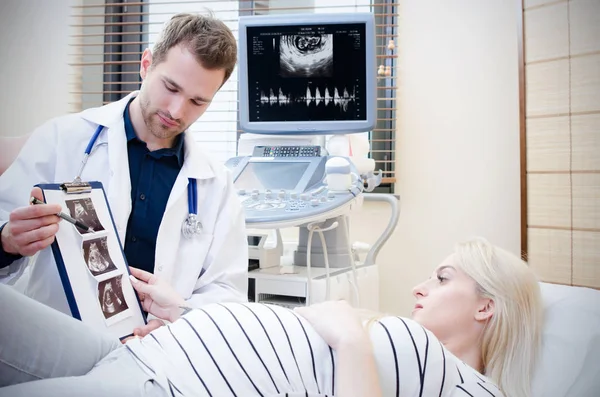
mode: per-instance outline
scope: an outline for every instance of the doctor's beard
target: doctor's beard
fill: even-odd
[[[140,107],[145,126],[150,134],[161,140],[172,140],[182,132],[186,130],[189,126],[182,127],[181,121],[175,120],[166,112],[161,112],[163,111],[153,109],[149,100],[140,95]],[[159,114],[164,118],[175,122],[179,125],[172,127],[166,126],[160,121]]]

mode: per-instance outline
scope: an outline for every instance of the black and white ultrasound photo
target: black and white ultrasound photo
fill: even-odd
[[[123,274],[98,283],[98,294],[99,302],[105,318],[108,319],[128,309],[128,306],[125,300],[122,288],[122,280]]]
[[[83,247],[84,259],[90,271],[95,277],[118,269],[112,260],[109,253],[107,241],[107,237],[105,236],[99,238],[83,241]]]
[[[313,78],[327,78],[333,75],[333,34],[308,34],[306,35],[285,35],[281,36],[280,47],[280,76],[294,78],[294,77]]]
[[[98,217],[93,203],[90,198],[86,198],[82,199],[66,200],[66,204],[71,216],[72,217],[88,226],[96,232],[104,230],[104,229]],[[76,228],[80,234],[85,234],[90,233],[86,230],[83,230]]]

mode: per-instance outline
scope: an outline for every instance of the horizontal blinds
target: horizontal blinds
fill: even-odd
[[[529,0],[524,2],[524,20],[526,91],[526,138],[528,206],[527,210],[528,260],[545,281],[600,288],[600,39],[600,2],[592,0],[549,1]]]
[[[144,49],[153,45],[164,23],[173,15],[180,12],[201,12],[210,11],[228,25],[237,39],[239,16],[290,13],[310,13],[373,12],[376,18],[378,81],[377,97],[378,119],[376,128],[369,133],[372,149],[370,155],[377,163],[376,167],[384,172],[385,183],[395,183],[394,156],[395,149],[396,75],[396,50],[394,44],[396,38],[397,4],[387,0],[233,0],[216,1],[212,0],[178,1],[173,0],[121,1],[77,0],[72,8],[71,63],[71,111],[75,112],[114,101],[139,88],[139,60]],[[242,131],[238,130],[237,117],[237,69],[214,99],[209,109],[191,128],[197,140],[223,161],[228,158],[236,155],[237,138]]]

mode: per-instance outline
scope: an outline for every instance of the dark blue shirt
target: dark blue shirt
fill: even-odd
[[[159,228],[171,190],[184,161],[184,133],[178,135],[172,148],[161,149],[150,152],[145,143],[138,139],[129,115],[129,103],[124,112],[124,121],[129,161],[129,168],[131,183],[131,192],[132,208],[127,227],[124,249],[128,265],[148,271],[153,273],[155,258],[156,240]]]

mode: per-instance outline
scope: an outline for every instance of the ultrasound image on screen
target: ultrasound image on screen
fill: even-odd
[[[287,35],[281,37],[280,46],[280,76],[285,77],[325,77],[330,78],[333,74],[333,34],[312,34],[310,35]]]
[[[249,121],[254,122],[366,120],[366,56],[365,39],[366,29],[364,24],[354,23],[352,24],[334,24],[318,26],[255,26],[247,28],[249,98]]]

